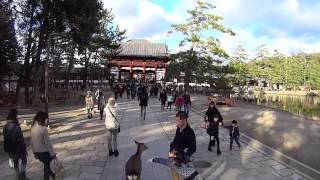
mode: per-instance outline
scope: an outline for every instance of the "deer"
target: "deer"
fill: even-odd
[[[142,171],[141,155],[143,151],[145,151],[148,147],[143,143],[139,143],[141,142],[134,141],[137,146],[137,152],[130,157],[126,163],[125,170],[126,180],[140,180],[141,171]]]

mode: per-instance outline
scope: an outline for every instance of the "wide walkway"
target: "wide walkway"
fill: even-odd
[[[145,121],[140,119],[140,110],[137,101],[122,99],[119,100],[119,106],[121,110],[121,132],[118,138],[119,142],[119,157],[108,157],[108,151],[106,141],[106,132],[103,121],[100,121],[97,113],[94,119],[87,119],[83,109],[76,109],[55,124],[54,128],[50,133],[50,137],[58,154],[58,157],[62,162],[66,169],[64,180],[78,179],[109,180],[123,180],[124,176],[124,167],[126,162],[131,155],[136,152],[136,146],[134,140],[143,142],[149,147],[142,155],[143,168],[142,173],[142,180],[169,180],[170,176],[167,168],[160,165],[153,165],[146,162],[147,159],[156,156],[161,156],[166,157],[168,152],[170,141],[173,137],[175,132],[175,117],[174,110],[161,112],[158,99],[150,99],[150,104],[147,109],[147,117]],[[222,155],[216,156],[215,149],[210,153],[207,149],[208,138],[204,129],[199,128],[203,116],[198,112],[196,113],[191,111],[189,122],[195,131],[197,139],[197,151],[194,156],[196,160],[205,160],[212,163],[211,167],[204,169],[200,169],[202,175],[206,180],[221,179],[229,180],[236,179],[250,179],[254,180],[259,179],[263,180],[288,179],[309,179],[296,170],[288,166],[273,159],[270,155],[260,151],[243,142],[241,151],[235,145],[233,151],[229,151],[229,136],[227,130],[221,129],[220,133]],[[32,152],[29,148],[27,175],[30,179],[38,180],[42,179],[42,164],[33,158]],[[9,168],[8,162],[0,164],[0,179],[8,180],[13,179],[13,169]]]

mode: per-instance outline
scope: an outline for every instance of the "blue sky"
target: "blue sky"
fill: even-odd
[[[262,44],[267,44],[271,52],[276,49],[287,55],[293,54],[299,52],[319,52],[320,48],[320,1],[316,0],[219,0],[210,1],[217,7],[214,13],[223,17],[222,24],[233,29],[236,33],[235,37],[218,33],[214,33],[216,37],[220,39],[221,43],[221,47],[227,51],[231,56],[237,46],[242,45],[247,51],[250,56],[254,57],[256,48]],[[167,36],[166,32],[170,29],[171,24],[184,22],[187,17],[186,11],[190,9],[194,6],[195,0],[103,0],[106,8],[111,8],[115,14],[115,23],[119,25],[121,29],[127,29],[127,35],[128,39],[137,38],[143,38],[155,42],[167,43],[171,52],[177,52],[179,43],[182,39],[182,35],[178,34]]]

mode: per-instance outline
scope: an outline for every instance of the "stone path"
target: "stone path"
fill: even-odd
[[[158,99],[151,99],[147,111],[147,116],[145,121],[140,119],[140,111],[137,101],[129,101],[120,98],[119,105],[121,109],[121,132],[118,138],[119,157],[108,157],[104,122],[98,119],[98,114],[96,114],[94,119],[88,120],[85,115],[83,109],[75,109],[73,115],[67,117],[57,125],[50,133],[50,137],[56,151],[65,168],[65,180],[74,180],[78,179],[85,180],[123,180],[124,166],[127,160],[132,154],[136,152],[136,146],[132,140],[144,142],[149,148],[142,155],[143,168],[141,180],[170,180],[170,175],[168,169],[160,165],[153,165],[146,162],[147,159],[156,156],[166,157],[168,152],[170,141],[174,136],[175,130],[175,115],[173,110],[169,111],[161,112]],[[241,141],[243,149],[239,150],[234,146],[235,151],[229,151],[229,136],[227,131],[222,128],[220,136],[222,155],[217,156],[215,152],[211,152],[207,151],[207,136],[205,130],[200,128],[200,123],[203,117],[200,113],[191,112],[189,122],[195,131],[197,139],[197,151],[193,157],[197,160],[205,160],[211,162],[212,166],[206,169],[200,169],[202,175],[206,180],[221,179],[231,180],[234,179],[259,179],[263,180],[288,179],[309,179],[294,169],[273,159],[271,155],[261,152]],[[27,175],[31,180],[38,180],[42,179],[42,164],[33,158],[32,152],[29,148]],[[13,169],[9,168],[7,162],[0,164],[0,179],[7,180],[13,179]]]

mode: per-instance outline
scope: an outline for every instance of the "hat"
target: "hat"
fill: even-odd
[[[232,120],[232,124],[237,124],[237,120]]]

